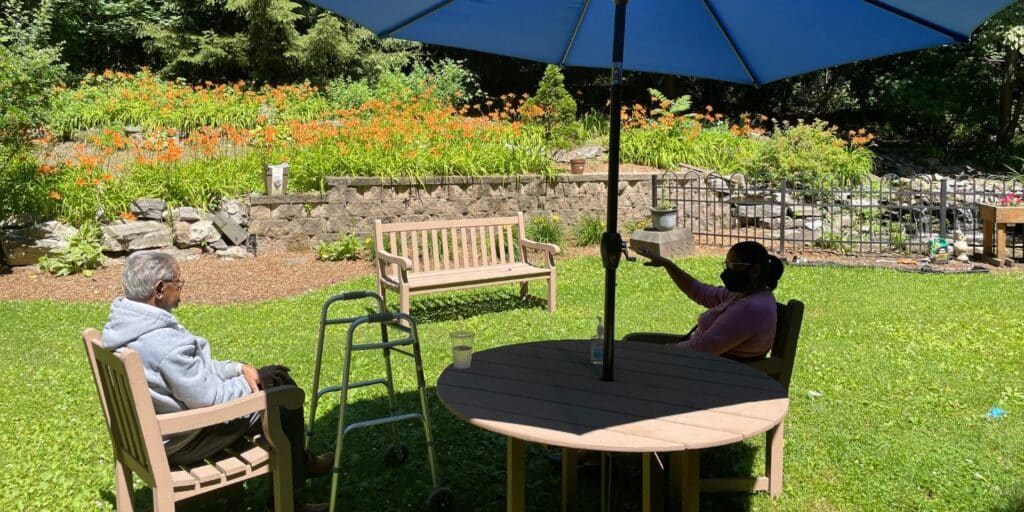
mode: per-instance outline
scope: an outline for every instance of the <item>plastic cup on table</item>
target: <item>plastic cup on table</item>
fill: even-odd
[[[472,355],[473,348],[472,347],[474,335],[472,331],[456,331],[449,334],[452,346],[452,355],[453,367],[456,369],[467,369],[471,367]]]

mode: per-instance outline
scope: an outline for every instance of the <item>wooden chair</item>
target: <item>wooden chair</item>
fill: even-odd
[[[788,392],[790,384],[803,317],[804,304],[797,300],[790,300],[786,305],[778,304],[778,319],[774,343],[766,359],[745,363],[762,371],[779,382]],[[724,478],[702,479],[700,483],[700,492],[749,491],[768,491],[773,498],[782,494],[783,474],[783,447],[784,421],[780,424],[766,432],[766,474],[762,476],[739,478]]]
[[[298,409],[303,406],[304,394],[298,387],[283,387],[255,393],[233,401],[208,407],[166,414],[155,414],[140,356],[133,350],[123,349],[115,353],[102,348],[100,334],[96,329],[85,329],[83,338],[114,450],[116,493],[116,509],[121,512],[132,512],[133,472],[152,489],[154,512],[173,511],[178,501],[238,483],[257,476],[272,473],[275,510],[279,512],[292,512],[294,508],[291,463],[291,447],[279,421],[279,408]],[[269,450],[256,443],[260,436],[238,451],[228,449],[200,464],[187,467],[170,467],[161,436],[194,430],[251,414],[262,411],[263,430]]]

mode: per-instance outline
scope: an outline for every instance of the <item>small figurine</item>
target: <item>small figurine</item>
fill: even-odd
[[[970,251],[970,247],[963,232],[959,229],[954,232],[954,240],[953,247],[955,255],[955,259],[960,262],[969,262],[968,252]]]

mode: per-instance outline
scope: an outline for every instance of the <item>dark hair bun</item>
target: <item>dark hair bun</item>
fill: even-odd
[[[773,290],[777,287],[778,283],[784,272],[784,265],[780,259],[773,255],[768,255],[768,263],[767,267],[764,271],[763,279],[766,286],[771,290]]]

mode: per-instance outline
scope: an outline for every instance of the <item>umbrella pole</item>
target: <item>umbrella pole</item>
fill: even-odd
[[[615,8],[611,82],[610,122],[607,203],[607,231],[602,235],[601,246],[602,261],[605,268],[605,283],[604,316],[605,321],[602,381],[614,381],[615,300],[616,286],[616,270],[624,249],[623,240],[617,229],[619,169],[622,94],[622,71],[625,19],[627,0],[615,0]]]

